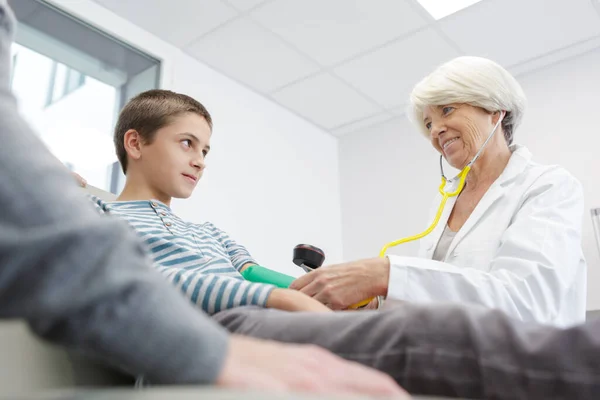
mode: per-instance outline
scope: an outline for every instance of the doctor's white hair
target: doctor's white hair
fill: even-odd
[[[430,133],[424,125],[422,116],[425,107],[446,105],[454,103],[467,104],[485,109],[489,112],[507,111],[501,124],[507,143],[512,144],[514,133],[522,119],[526,103],[526,97],[520,85],[512,75],[502,67],[493,61],[479,57],[464,56],[456,58],[440,66],[427,76],[414,87],[410,96],[410,107],[409,116],[425,136],[429,137]]]

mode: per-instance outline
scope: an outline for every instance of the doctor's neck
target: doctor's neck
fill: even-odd
[[[477,190],[487,190],[502,173],[507,165],[512,153],[504,140],[499,143],[495,141],[490,143],[475,162],[466,178],[466,182],[465,191],[470,192]]]

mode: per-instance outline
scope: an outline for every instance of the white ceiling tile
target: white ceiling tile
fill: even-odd
[[[247,11],[254,8],[263,3],[267,0],[226,0],[228,3],[240,11]]]
[[[460,48],[468,54],[482,56],[493,59],[506,67],[522,62],[600,34],[600,19],[590,0],[486,0],[440,21],[441,28],[448,37],[458,44]]]
[[[547,67],[567,59],[574,58],[596,49],[600,48],[600,36],[596,36],[596,37],[562,49],[536,58],[530,61],[518,64],[518,65],[508,68],[508,71],[516,77]]]
[[[327,66],[335,64],[421,27],[427,23],[406,0],[301,0],[277,0],[253,11],[250,16],[291,43],[321,64]]]
[[[196,41],[184,49],[187,53],[211,66],[217,70],[262,92],[268,92],[276,89],[290,82],[308,75],[316,71],[318,66],[285,44],[275,35],[267,31],[262,27],[246,18],[241,18],[225,25]]]
[[[420,5],[436,20],[438,20],[460,11],[482,0],[450,0],[452,1],[444,0],[417,0]]]
[[[425,26],[431,19],[410,0],[154,0],[93,0],[155,35],[171,43],[219,71],[260,92],[273,93],[274,100],[339,136],[369,125],[380,123],[390,116],[404,114],[410,91],[417,82],[439,64],[459,55],[437,32]],[[513,72],[520,73],[539,68],[594,47],[600,36],[600,16],[594,6],[599,0],[483,0],[473,6],[437,21],[438,28],[461,49],[464,54],[486,56],[499,62]],[[335,67],[331,73],[315,75],[320,71],[318,64]],[[372,99],[364,98],[357,90]]]
[[[328,74],[320,74],[284,88],[272,95],[276,101],[326,129],[330,129],[337,126],[372,115],[380,111],[375,105],[338,79]]]
[[[382,112],[368,117],[363,119],[342,125],[331,130],[332,134],[339,137],[374,125],[387,121],[395,117],[395,116],[386,112]]]
[[[374,52],[342,65],[334,69],[334,73],[354,86],[368,96],[387,108],[392,108],[405,104],[414,85],[437,66],[459,55],[456,51],[449,46],[433,29],[426,29],[408,38],[392,43]]]
[[[220,1],[174,0],[93,0],[101,5],[142,28],[179,47],[187,44],[239,14],[235,9]]]

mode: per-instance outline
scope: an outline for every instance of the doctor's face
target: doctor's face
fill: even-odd
[[[465,104],[459,104],[455,103],[441,106],[427,106],[423,112],[423,122],[430,133],[431,143],[436,150],[441,153],[450,165],[455,168],[462,169],[474,157],[489,135],[498,119],[500,113],[491,113],[481,108]],[[500,144],[499,140],[504,139],[501,132],[497,132],[485,148]]]

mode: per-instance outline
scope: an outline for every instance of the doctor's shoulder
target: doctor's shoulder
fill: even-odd
[[[524,198],[536,197],[544,194],[551,195],[557,199],[573,198],[580,199],[583,203],[583,190],[581,182],[565,168],[559,165],[546,165],[530,162],[524,172],[524,179],[520,181],[527,188],[524,191]]]

